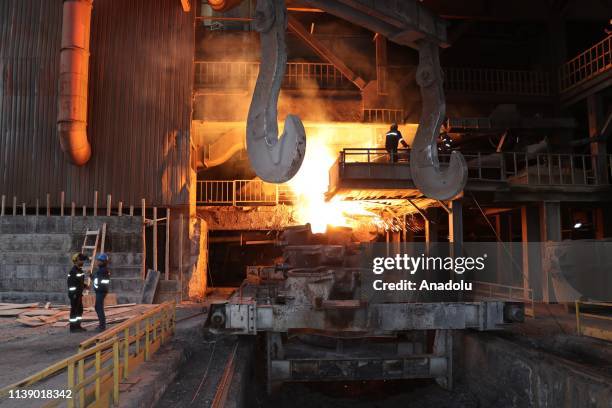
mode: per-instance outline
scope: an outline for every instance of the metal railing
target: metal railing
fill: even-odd
[[[477,153],[462,153],[468,166],[468,176],[470,180],[493,181],[504,181],[514,184],[560,186],[586,186],[609,185],[612,178],[612,155],[602,156],[575,154],[540,153],[511,152],[495,153]],[[340,151],[339,162],[340,168],[346,164],[357,163],[370,163],[391,164],[389,154],[384,148],[347,148]],[[410,158],[410,149],[398,149],[397,161],[396,165],[408,165]],[[443,153],[437,155],[442,168],[446,167],[450,160],[451,154]]]
[[[246,88],[253,85],[259,72],[259,62],[221,61],[195,61],[195,76],[194,80],[197,87],[219,89]],[[339,71],[333,64],[325,63],[299,62],[288,62],[282,86],[286,89],[355,89],[354,84]]]
[[[511,182],[515,184],[540,185],[556,185],[560,186],[573,185],[605,185],[610,183],[610,169],[612,161],[612,156],[597,156],[581,154],[564,154],[544,153],[534,154],[513,152],[515,153],[503,153],[503,167],[505,177],[509,177]],[[607,176],[600,174],[599,167],[601,161],[601,165],[606,168]]]
[[[283,83],[283,87],[290,89],[299,88],[340,89],[355,89],[354,84],[339,71],[334,65],[327,63],[295,62],[288,62],[287,69]]]
[[[444,68],[444,86],[447,91],[453,92],[509,94],[535,96],[547,96],[551,94],[550,78],[547,72],[524,70],[509,70],[482,68],[452,68]],[[244,89],[252,85],[257,77],[259,69],[259,62],[253,61],[195,61],[195,87],[219,89]],[[287,89],[300,89],[304,88],[323,89],[356,89],[354,84],[339,71],[333,64],[313,62],[288,62],[285,76],[282,86]],[[415,70],[415,66],[388,66],[390,75],[398,76]],[[388,109],[386,114],[391,116],[386,119],[379,119],[385,122],[403,120],[403,112],[399,110]],[[364,111],[364,122],[376,122],[383,112],[375,112],[383,110],[372,109],[370,113]]]
[[[266,183],[260,180],[234,180],[234,204],[239,203],[247,204],[266,203],[276,203],[278,195],[276,190],[277,184]]]
[[[197,205],[215,205],[238,206],[265,205],[287,204],[295,202],[295,195],[288,184],[277,184],[267,183],[261,180],[202,180],[197,182]]]
[[[383,148],[345,148],[340,152],[339,161],[340,165],[347,163],[389,163],[389,153]],[[406,163],[409,161],[410,149],[398,149],[398,163]]]
[[[12,196],[5,194],[0,194],[0,217],[7,215],[20,216],[32,215],[37,216],[68,216],[72,217],[77,216],[104,216],[108,217],[115,216],[145,216],[146,206],[146,201],[143,197],[140,201],[140,206],[131,204],[129,206],[122,201],[114,202],[111,194],[107,194],[104,203],[103,197],[99,197],[99,193],[97,190],[93,192],[93,201],[88,203],[77,203],[74,201],[68,201],[65,192],[61,190],[58,195],[47,193],[45,199],[41,199],[37,198],[33,200],[22,199],[22,197]]]
[[[197,204],[208,205],[235,205],[235,184],[233,180],[207,180],[205,181],[197,181],[197,187],[196,200]]]
[[[194,63],[195,71],[195,76],[194,81],[196,86],[210,88],[245,88],[254,82],[257,77],[259,69],[259,62],[213,61],[198,61]]]
[[[563,92],[583,83],[612,68],[612,35],[609,36],[567,62],[560,67],[559,74],[559,90]]]
[[[0,389],[0,397],[8,396],[12,392],[38,385],[56,375],[63,372],[67,374],[67,386],[60,389],[70,393],[70,398],[51,396],[43,407],[54,407],[64,403],[69,407],[104,406],[119,405],[119,382],[124,379],[142,362],[147,360],[175,332],[175,302],[167,302],[136,317],[81,343],[76,354],[50,366],[20,381]]]
[[[385,123],[387,124],[395,122],[396,123],[404,123],[404,119],[405,115],[404,110],[400,109],[363,109],[362,118],[363,122],[370,123]]]
[[[444,84],[446,91],[452,92],[499,94],[526,95],[531,96],[547,96],[551,94],[550,83],[550,79],[548,73],[539,71],[519,70],[486,69],[476,68],[444,68]]]
[[[575,301],[576,324],[577,334],[587,336],[609,341],[612,341],[612,303],[608,302]],[[589,306],[592,308],[596,308],[603,309],[605,312],[601,314],[591,313],[586,313],[581,311],[581,306]],[[593,324],[594,321],[589,322],[584,320],[585,317],[602,323],[601,325]]]
[[[525,314],[531,317],[535,317],[535,306],[533,290],[519,286],[513,286],[481,281],[471,281],[473,285],[473,293],[491,299],[502,299],[512,301],[520,302],[525,304]]]

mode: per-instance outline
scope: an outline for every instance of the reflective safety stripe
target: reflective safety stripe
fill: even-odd
[[[76,322],[78,319],[79,318],[69,318],[69,322]]]
[[[69,291],[74,291],[78,288],[75,287],[69,287]]]
[[[387,135],[397,136],[397,133],[395,132],[388,132]]]
[[[79,273],[81,274],[76,274],[77,277],[80,277],[84,275],[84,273]]]
[[[105,279],[104,279],[100,281],[102,284],[108,284],[110,281],[111,280]]]
[[[82,317],[80,316],[78,316],[74,319],[78,320],[82,320]]]

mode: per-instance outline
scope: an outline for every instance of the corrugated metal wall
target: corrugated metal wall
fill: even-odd
[[[191,175],[189,166],[193,46],[193,13],[183,13],[179,0],[95,0],[92,14],[88,133],[93,152],[90,162],[81,168],[68,164],[61,151],[56,130],[58,78],[62,12],[62,0],[1,0],[0,9],[0,194],[5,194],[10,202],[13,196],[32,205],[38,197],[43,204],[47,193],[51,193],[53,205],[59,205],[60,191],[65,191],[67,206],[73,200],[79,205],[92,205],[94,192],[99,191],[101,204],[110,193],[115,203],[121,199],[125,205],[138,204],[141,198],[154,205],[188,204]]]

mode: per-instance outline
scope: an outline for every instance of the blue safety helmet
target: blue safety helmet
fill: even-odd
[[[96,260],[100,261],[107,262],[109,258],[107,254],[105,253],[101,253],[96,256]]]

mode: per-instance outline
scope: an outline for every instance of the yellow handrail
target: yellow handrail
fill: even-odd
[[[131,328],[142,322],[143,320],[152,316],[169,307],[175,308],[175,301],[167,301],[149,310],[141,315],[126,321],[114,327],[88,339],[87,339],[79,344],[79,349],[82,350],[87,348],[91,345],[115,336],[122,332],[127,328]]]
[[[142,362],[147,360],[175,331],[176,313],[175,302],[166,302],[148,311],[142,315],[129,320],[116,327],[84,341],[79,346],[79,351],[74,355],[64,359],[22,380],[0,389],[0,398],[16,390],[31,386],[47,379],[63,371],[67,372],[67,386],[64,390],[72,392],[71,398],[50,398],[45,407],[57,406],[64,402],[69,408],[77,405],[83,407],[92,405],[101,406],[119,403],[119,381],[125,378]],[[130,353],[130,345],[135,345],[135,353]],[[140,344],[144,338],[144,347]],[[135,334],[130,334],[131,329]]]
[[[59,371],[68,367],[68,365],[72,364],[110,346],[116,341],[112,339],[105,342],[103,342],[90,349],[76,354],[58,362],[24,379],[15,383],[0,389],[0,398],[8,394],[10,390],[17,388],[22,388],[33,384],[58,372]]]
[[[577,334],[597,338],[604,340],[612,341],[612,324],[609,328],[586,324],[582,318],[583,317],[604,321],[612,322],[612,316],[600,315],[592,313],[587,313],[581,312],[580,307],[582,305],[587,305],[605,307],[612,309],[612,303],[608,302],[578,301],[575,301],[576,327]]]

